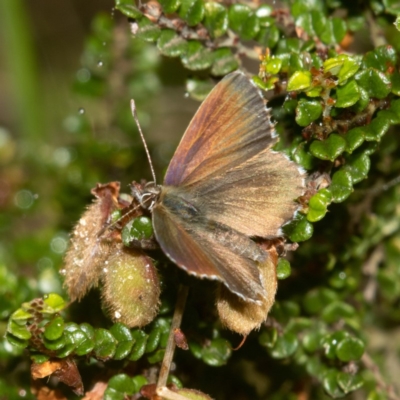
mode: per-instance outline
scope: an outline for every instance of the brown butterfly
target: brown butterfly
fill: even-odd
[[[228,289],[245,300],[259,302],[265,297],[265,290],[261,283],[258,263],[266,260],[267,254],[252,238],[272,239],[282,235],[280,227],[291,219],[298,207],[295,201],[304,191],[303,176],[297,165],[290,161],[282,154],[273,151],[272,147],[277,141],[260,91],[240,72],[234,72],[222,79],[203,102],[189,125],[170,163],[163,184],[148,183],[143,190],[133,186],[133,194],[143,207],[151,211],[155,236],[164,253],[177,265],[191,274],[201,278],[215,279],[224,283]]]

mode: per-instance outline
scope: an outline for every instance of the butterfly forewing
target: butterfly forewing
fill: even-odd
[[[188,127],[170,163],[164,181],[165,185],[190,185],[219,174],[244,162],[275,142],[271,135],[272,131],[264,103],[259,92],[242,73],[237,72],[227,76],[215,87],[201,105]]]
[[[295,164],[291,162],[282,154],[274,152],[269,148],[276,142],[272,135],[273,129],[260,92],[242,73],[237,72],[229,75],[217,85],[202,104],[187,129],[169,166],[164,184],[178,186],[197,193],[208,205],[208,218],[218,221],[249,236],[272,237],[278,235],[280,227],[292,217],[297,207],[294,200],[302,194],[304,185],[302,175]]]

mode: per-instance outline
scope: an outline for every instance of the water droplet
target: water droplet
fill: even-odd
[[[190,96],[191,95],[187,92],[184,93],[184,98],[189,98]]]
[[[99,68],[103,67],[104,64],[103,61],[99,61],[97,64],[97,65]]]
[[[71,156],[69,151],[66,147],[62,147],[57,149],[53,152],[53,157],[54,163],[58,165],[60,167],[65,167],[69,164],[71,160]]]
[[[78,111],[79,114],[82,115],[85,113],[85,109],[83,108],[79,108]]]
[[[60,254],[64,253],[66,250],[68,242],[67,242],[66,238],[65,238],[61,236],[55,236],[57,237],[53,238],[50,244],[50,246],[51,250],[55,253]]]
[[[81,83],[85,83],[89,81],[91,77],[91,75],[90,71],[86,68],[81,68],[81,69],[77,71],[76,76],[79,82],[80,81]]]
[[[28,209],[33,205],[34,201],[34,196],[32,192],[24,189],[17,192],[14,197],[14,202],[16,206],[22,209]]]

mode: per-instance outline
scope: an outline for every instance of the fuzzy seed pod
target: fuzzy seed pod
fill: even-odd
[[[72,301],[79,300],[85,295],[90,288],[98,285],[101,272],[105,262],[112,252],[115,251],[115,247],[118,243],[110,237],[106,238],[97,236],[109,219],[112,212],[118,208],[119,183],[113,182],[105,185],[98,185],[92,192],[97,198],[86,210],[76,225],[71,236],[70,246],[65,256],[64,263],[64,267],[60,272],[65,278],[64,284]]]
[[[156,270],[151,259],[140,252],[127,249],[122,247],[107,260],[107,267],[102,276],[103,284],[102,299],[104,307],[108,310],[110,318],[115,322],[121,322],[130,327],[141,327],[151,322],[157,314],[159,306],[160,288],[160,284]]]

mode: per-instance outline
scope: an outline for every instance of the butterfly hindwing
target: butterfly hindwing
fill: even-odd
[[[255,243],[245,236],[222,227],[208,220],[204,219],[202,210],[196,205],[186,203],[185,196],[178,188],[169,187],[162,190],[160,202],[153,209],[153,224],[157,240],[163,250],[172,261],[189,273],[200,277],[222,281],[231,291],[248,300],[259,301],[264,297],[264,290],[261,284],[257,261],[265,260],[266,254]]]

